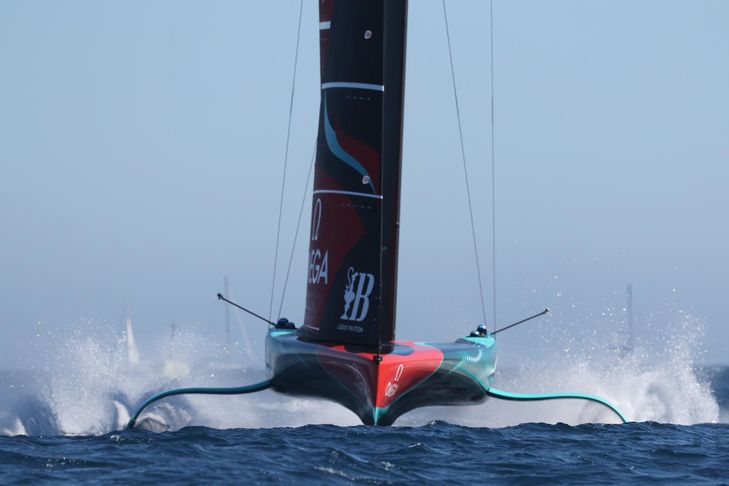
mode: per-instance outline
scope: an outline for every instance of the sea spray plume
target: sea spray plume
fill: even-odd
[[[561,323],[550,326],[551,333],[537,328],[530,332],[530,339],[543,339],[547,350],[541,356],[525,355],[517,366],[503,364],[495,378],[496,388],[535,393],[578,391],[603,396],[620,408],[631,421],[651,421],[679,424],[713,423],[719,421],[719,406],[706,377],[697,369],[703,346],[703,321],[687,312],[671,307],[667,310],[651,314],[632,353],[626,354],[619,337],[576,329],[577,323]],[[402,418],[401,425],[419,425],[435,417],[440,417],[450,422],[472,426],[504,427],[528,422],[565,423],[573,425],[590,422],[616,423],[611,413],[598,406],[574,400],[533,403],[507,403],[491,400],[484,405],[459,409],[427,410],[409,414]],[[617,325],[605,329],[619,329]]]
[[[644,338],[641,344],[643,363],[636,363],[636,368],[640,373],[631,382],[635,387],[639,399],[634,401],[637,420],[652,420],[679,424],[714,423],[719,420],[719,406],[709,384],[708,378],[698,371],[703,352],[705,322],[701,318],[680,309],[673,309],[670,314],[663,313],[652,315],[646,324],[652,339]]]
[[[40,389],[37,385],[37,381],[31,373],[25,372],[20,376],[7,376],[18,372],[0,373],[1,386],[9,384],[19,384],[19,386],[11,387],[3,393],[0,399],[0,436],[15,436],[19,435],[34,436],[46,436],[58,434],[58,425],[56,416],[46,401],[40,397]]]
[[[719,408],[708,382],[697,370],[703,346],[703,321],[670,305],[666,310],[652,314],[643,324],[644,329],[633,353],[625,354],[624,348],[615,345],[621,339],[601,333],[586,333],[577,338],[568,338],[566,334],[556,335],[560,345],[550,347],[563,351],[545,357],[541,367],[529,362],[522,363],[516,378],[517,382],[545,388],[550,384],[561,390],[580,388],[605,395],[616,403],[633,421],[651,421],[686,424],[718,421]],[[599,418],[591,414],[586,407],[578,421],[595,421]],[[552,411],[564,417],[564,406]],[[619,323],[603,329],[619,329]],[[558,420],[574,423],[567,417]]]
[[[9,422],[5,421],[7,420],[6,414],[0,414],[0,432],[0,436],[25,436],[29,435],[22,421],[19,417],[12,417]]]
[[[181,386],[232,386],[253,380],[263,379],[265,373],[260,363],[246,359],[247,353],[238,354],[243,360],[232,365],[221,344],[189,329],[180,330],[175,335],[174,341],[160,340],[151,347],[155,352],[145,354],[143,344],[139,364],[132,364],[127,356],[127,344],[123,331],[114,324],[85,319],[56,332],[37,345],[38,356],[44,356],[45,362],[36,361],[35,370],[20,382],[34,385],[26,387],[24,396],[14,391],[3,401],[0,416],[0,432],[4,435],[99,435],[123,428],[134,408],[155,392]],[[306,399],[292,399],[265,392],[261,397],[175,397],[155,405],[142,415],[140,426],[154,431],[176,430],[189,425],[201,425],[218,428],[297,426],[313,423],[328,423],[340,425],[353,425],[359,423],[354,415],[338,405]]]
[[[58,419],[59,433],[73,435],[101,434],[108,431],[113,424],[115,409],[113,399],[122,407],[127,394],[135,392],[133,382],[126,381],[132,366],[126,357],[126,341],[123,335],[108,333],[108,326],[102,324],[98,326],[91,320],[81,327],[75,326],[65,334],[65,340],[58,343],[56,348],[49,351],[54,357],[49,374],[49,394],[46,398]],[[106,333],[100,331],[99,327],[106,328]]]
[[[103,323],[99,324],[88,321],[64,334],[66,338],[54,351],[55,358],[50,370],[48,403],[58,418],[59,433],[74,435],[101,434],[123,427],[128,419],[130,408],[146,397],[150,390],[157,390],[177,385],[182,380],[204,380],[209,376],[214,378],[215,372],[209,371],[216,360],[215,347],[210,341],[189,333],[180,333],[173,355],[170,348],[154,355],[163,358],[152,361],[143,357],[137,362],[128,358],[128,342],[124,333],[109,332],[109,326]],[[195,413],[186,399],[177,399],[150,411],[149,423],[151,428],[158,430],[178,429],[194,422]],[[185,346],[187,342],[195,345]]]

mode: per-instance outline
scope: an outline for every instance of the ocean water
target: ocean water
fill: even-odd
[[[595,404],[572,400],[535,403],[517,403],[492,400],[478,406],[419,409],[403,416],[394,427],[365,427],[346,409],[327,402],[284,396],[268,391],[253,395],[226,397],[204,396],[174,397],[159,403],[143,414],[137,429],[125,432],[122,428],[137,405],[153,392],[180,386],[225,386],[251,383],[264,378],[259,356],[223,356],[220,347],[190,333],[151,354],[157,359],[132,364],[123,335],[85,330],[48,339],[47,361],[24,371],[0,371],[0,484],[70,481],[79,483],[148,481],[181,483],[246,481],[296,483],[391,483],[420,482],[539,484],[692,483],[729,484],[729,367],[698,367],[699,342],[669,341],[665,346],[638,348],[628,353],[613,346],[571,353],[563,346],[557,355],[499,369],[496,381],[498,388],[522,392],[577,391],[602,395],[620,407],[632,423],[616,425],[614,416]]]
[[[497,429],[468,427],[433,421],[420,427],[342,427],[327,425],[313,425],[293,428],[219,429],[192,426],[168,434],[143,431],[109,433],[101,436],[0,438],[0,479],[2,483],[71,480],[78,482],[118,481],[221,482],[265,481],[291,483],[310,482],[346,483],[357,482],[384,484],[420,481],[458,484],[491,483],[527,484],[582,483],[597,484],[654,483],[727,483],[728,473],[729,426],[717,424],[685,426],[649,422],[620,425],[525,424]]]

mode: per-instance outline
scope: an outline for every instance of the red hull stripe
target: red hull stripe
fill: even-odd
[[[439,349],[410,341],[395,341],[393,344],[405,347],[412,351],[407,354],[390,353],[382,355],[382,359],[378,364],[374,361],[375,353],[358,353],[347,351],[344,345],[333,345],[330,349],[361,357],[371,364],[371,375],[374,379],[371,383],[372,395],[375,399],[374,407],[385,408],[437,371],[443,361],[443,354]]]

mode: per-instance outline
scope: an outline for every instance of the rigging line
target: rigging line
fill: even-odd
[[[274,257],[268,317],[270,321],[272,312],[275,285],[277,269],[277,264],[280,240],[281,227],[287,166],[291,133],[291,128],[294,98],[295,92],[295,86],[301,30],[303,7],[303,0],[300,0],[297,37],[294,61],[290,99],[289,111],[283,170],[278,217]]]
[[[495,127],[494,129],[495,113],[494,94],[495,90],[494,77],[494,39],[493,6],[493,0],[490,0],[490,76],[491,98],[490,102],[491,116],[491,148],[492,204],[492,287],[493,291],[492,314],[493,324],[494,330],[496,330],[497,302],[497,287],[496,264],[496,189],[495,178],[496,174],[495,165]]]
[[[278,310],[277,318],[281,317],[282,308],[284,301],[291,268],[293,260],[301,222],[306,199],[308,192],[309,184],[315,163],[317,145],[315,142],[309,169],[303,194],[297,223],[287,269],[282,292],[280,303]]]
[[[462,127],[456,81],[453,60],[446,5],[445,0],[442,0],[442,4],[448,45],[448,49],[453,88],[458,125],[459,134],[466,189],[470,220],[479,287],[479,292],[483,321],[486,322],[486,314],[481,270],[479,259],[476,233],[473,212],[468,174],[464,144]]]

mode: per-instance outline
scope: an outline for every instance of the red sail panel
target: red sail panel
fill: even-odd
[[[304,329],[309,337],[319,340],[374,346],[394,339],[394,298],[396,259],[402,113],[402,83],[404,66],[405,18],[405,0],[320,0],[321,97],[318,142],[315,170],[306,311]]]

